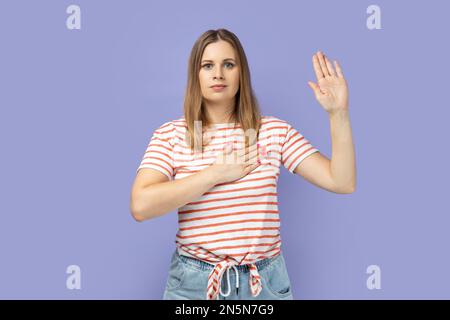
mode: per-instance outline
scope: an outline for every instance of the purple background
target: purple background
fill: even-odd
[[[283,168],[279,182],[279,203],[284,253],[295,299],[389,299],[450,298],[449,217],[448,203],[449,160],[447,127],[450,115],[448,102],[449,48],[447,39],[449,3],[444,1],[251,1],[102,1],[2,1],[0,9],[0,70],[1,142],[0,299],[162,299],[177,229],[176,211],[143,223],[136,223],[129,212],[129,197],[136,170],[153,131],[161,124],[181,117],[189,53],[197,37],[207,29],[228,28],[240,38],[249,60],[254,88],[264,113],[287,120],[325,155],[331,158],[331,143],[328,116],[315,99],[306,81],[316,81],[311,62],[312,55],[319,50],[341,63],[350,91],[350,115],[357,159],[357,191],[349,195],[334,194],[314,186]],[[81,30],[67,30],[65,10],[71,3],[81,6]],[[67,290],[66,269],[71,263],[81,267],[81,290]],[[372,4],[381,6],[382,30],[368,30],[366,8]],[[381,290],[368,290],[366,268],[373,264],[381,267]]]

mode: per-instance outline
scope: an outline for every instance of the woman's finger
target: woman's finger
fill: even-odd
[[[252,164],[248,166],[244,169],[244,175],[246,175],[255,169],[259,166],[260,166],[260,163],[254,163],[256,164]]]
[[[339,78],[343,78],[344,77],[341,69],[340,66],[336,60],[334,60],[335,65],[336,67],[337,75]]]
[[[319,99],[322,93],[318,85],[312,82],[313,81],[308,81],[309,86],[311,87],[315,95],[316,99]]]
[[[244,164],[248,165],[253,163],[257,162],[257,161],[259,158],[258,154],[256,153],[252,155],[247,159],[243,160]]]
[[[316,76],[318,80],[324,78],[324,75],[321,69],[317,54],[314,54],[313,57],[313,65]]]
[[[232,153],[234,149],[234,147],[233,143],[229,142],[226,146],[226,152],[228,153]]]
[[[240,157],[241,160],[242,158],[242,161],[245,161],[250,158],[258,155],[259,151],[258,147],[256,146],[252,146],[247,152]]]
[[[246,155],[251,152],[255,152],[253,151],[257,150],[258,146],[257,144],[252,144],[254,145],[250,145],[249,148],[243,147],[245,148],[240,149],[238,154],[242,157]]]
[[[328,71],[331,76],[336,76],[336,74],[331,63],[327,57],[325,56],[324,55]]]
[[[326,66],[325,59],[324,61],[323,53],[321,52],[318,53],[319,62],[322,72],[323,73],[325,77],[330,75]]]

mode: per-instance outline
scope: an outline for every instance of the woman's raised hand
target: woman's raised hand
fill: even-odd
[[[323,53],[319,51],[312,57],[313,66],[317,79],[317,84],[311,81],[307,82],[312,89],[316,98],[325,110],[330,114],[340,111],[346,111],[348,108],[348,87],[340,66],[336,60],[334,62],[336,69],[335,71],[330,61]]]

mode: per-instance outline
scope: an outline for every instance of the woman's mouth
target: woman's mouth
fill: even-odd
[[[215,92],[219,92],[224,90],[226,87],[225,85],[216,85],[218,86],[213,86],[211,87]]]

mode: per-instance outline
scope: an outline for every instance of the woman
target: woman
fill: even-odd
[[[348,89],[340,67],[335,60],[336,73],[327,57],[320,52],[313,56],[313,65],[319,83],[308,82],[320,104],[329,113],[332,141],[332,160],[325,157],[302,135],[287,122],[272,116],[261,116],[257,100],[253,93],[246,56],[239,40],[233,33],[225,29],[206,31],[195,43],[190,56],[183,117],[164,123],[154,132],[137,172],[131,195],[130,209],[136,221],[145,221],[178,209],[179,229],[176,238],[176,249],[173,255],[163,299],[293,299],[290,282],[281,248],[280,226],[276,186],[281,163],[291,172],[326,190],[337,193],[353,193],[356,179],[354,153],[348,111]],[[232,279],[234,286],[230,286],[230,272]],[[226,271],[227,281],[222,277]]]

